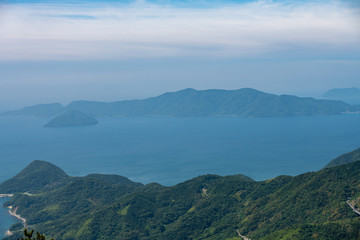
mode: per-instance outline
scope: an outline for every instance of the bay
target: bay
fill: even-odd
[[[317,116],[270,118],[210,117],[188,118],[158,117],[130,117],[98,118],[99,125],[81,127],[59,128],[55,129],[42,127],[50,119],[44,118],[20,117],[0,117],[0,182],[12,177],[33,160],[44,160],[54,163],[73,176],[82,176],[92,173],[122,174],[134,181],[145,183],[156,182],[165,185],[172,185],[203,174],[217,174],[221,175],[244,174],[257,180],[265,180],[281,175],[295,175],[310,171],[317,171],[338,155],[360,147],[360,114],[344,114],[333,116]]]

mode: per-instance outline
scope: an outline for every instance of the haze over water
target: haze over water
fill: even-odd
[[[162,93],[186,88],[205,89],[236,89],[248,87],[272,93],[319,97],[324,92],[332,88],[359,86],[360,62],[360,6],[358,1],[291,1],[287,0],[265,1],[232,1],[181,1],[177,0],[143,1],[83,0],[79,1],[27,0],[10,0],[0,2],[0,75],[0,109],[10,110],[37,103],[56,102],[68,103],[74,100],[114,101],[155,96]]]
[[[0,117],[0,164],[4,167],[0,169],[0,181],[4,181],[17,173],[33,160],[44,160],[54,163],[73,176],[80,176],[92,173],[103,173],[124,175],[134,181],[145,183],[156,182],[166,185],[172,185],[203,174],[244,174],[257,180],[263,180],[282,175],[294,175],[306,172],[319,170],[331,160],[341,154],[358,148],[360,144],[360,114],[345,114],[336,116],[326,116],[267,118],[211,117],[187,118],[155,117],[136,117],[98,118],[100,124],[95,126],[53,129],[41,127],[49,120],[45,118],[17,117]]]

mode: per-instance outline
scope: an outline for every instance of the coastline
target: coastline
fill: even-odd
[[[15,195],[13,194],[0,194],[0,198],[12,197]]]
[[[11,206],[7,207],[9,208],[9,211],[8,211],[10,215],[15,217],[20,220],[21,220],[25,228],[27,227],[26,223],[26,219],[22,217],[18,214],[16,214],[16,212],[18,208],[17,206],[12,212],[13,207]],[[9,230],[7,230],[5,234],[7,236],[9,236],[14,235],[12,234],[14,233]]]
[[[17,218],[22,221],[25,228],[27,227],[26,223],[26,219],[22,217],[18,214],[16,214],[16,212],[18,209],[18,207],[17,207],[13,210],[12,211],[13,207],[11,206],[7,207],[9,208],[9,214]]]
[[[0,198],[14,197],[13,196],[14,194],[0,194]],[[5,233],[6,236],[10,236],[14,234],[9,230],[8,229]],[[9,213],[9,214],[15,216],[10,212],[12,207],[8,207],[10,208]],[[16,215],[15,217],[17,217]]]
[[[16,213],[18,208],[17,206],[13,211],[13,207],[12,206],[8,206],[9,210],[10,211],[8,211],[10,215],[15,217],[20,220],[21,220],[25,228],[26,227],[27,227],[26,223],[26,219],[22,217],[18,214]],[[0,198],[14,197],[13,196],[14,194],[0,194]],[[9,230],[7,230],[5,234],[7,236],[9,236],[14,235],[12,234],[14,233]]]

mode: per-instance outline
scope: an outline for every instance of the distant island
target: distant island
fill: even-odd
[[[205,90],[185,89],[180,91],[164,93],[162,95],[141,100],[133,100],[110,102],[75,101],[64,107],[59,104],[46,104],[27,107],[21,110],[3,113],[3,115],[9,115],[54,116],[69,111],[78,111],[91,116],[170,116],[189,117],[214,116],[265,117],[297,116],[316,115],[327,115],[340,114],[346,112],[360,112],[360,106],[355,106],[336,100],[319,100],[308,97],[298,97],[290,95],[276,95],[263,92],[249,88],[245,88],[237,90]]]
[[[352,87],[350,88],[340,88],[332,89],[324,93],[323,96],[325,99],[340,100],[350,104],[360,104],[360,89],[358,88]]]
[[[65,127],[80,126],[94,125],[98,124],[98,121],[94,118],[88,115],[78,111],[68,111],[50,120],[48,123],[44,125],[44,127],[55,128]]]
[[[286,240],[290,239],[297,240],[319,239],[334,240],[357,240],[360,233],[360,220],[359,216],[360,200],[360,158],[359,149],[340,157],[346,160],[337,161],[333,166],[314,172],[305,173],[294,177],[282,176],[259,182],[240,174],[230,176],[206,175],[197,177],[171,187],[166,187],[156,183],[152,183],[145,185],[131,181],[125,177],[115,175],[93,174],[82,177],[71,177],[55,165],[44,161],[34,161],[14,177],[0,184],[0,193],[14,194],[10,201],[6,202],[5,206],[10,207],[34,229],[42,232],[55,239],[76,239],[80,240],[97,239],[151,240],[186,239],[227,239]],[[16,240],[22,236],[22,227],[19,223],[11,226],[10,231],[14,234],[5,239]]]

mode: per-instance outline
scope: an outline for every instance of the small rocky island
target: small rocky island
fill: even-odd
[[[77,111],[69,111],[52,119],[46,124],[45,123],[44,127],[57,128],[61,127],[82,126],[93,125],[98,124],[98,121],[94,118],[84,113]]]

